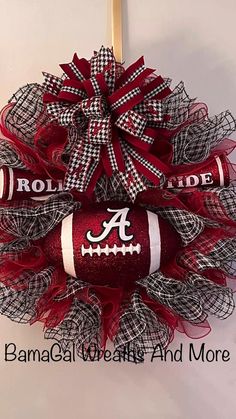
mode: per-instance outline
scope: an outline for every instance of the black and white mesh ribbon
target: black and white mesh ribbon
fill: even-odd
[[[144,279],[138,281],[137,283],[145,288],[150,297],[167,307],[168,307],[182,318],[194,324],[201,323],[206,319],[208,314],[212,314],[219,318],[226,318],[231,315],[234,308],[233,294],[231,289],[216,284],[204,277],[194,273],[189,274],[188,281],[184,282],[169,278],[163,275],[160,271],[157,271]]]
[[[149,308],[143,301],[139,291],[135,291],[131,296],[130,301],[126,302],[122,312],[118,313],[116,317],[115,317],[111,326],[111,332],[114,336],[114,343],[115,349],[125,352],[125,348],[128,347],[129,351],[133,351],[137,355],[139,351],[146,353],[151,352],[158,346],[163,349],[166,347],[171,340],[173,335],[172,329]]]

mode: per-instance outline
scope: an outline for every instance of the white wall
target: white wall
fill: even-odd
[[[50,343],[43,341],[41,326],[18,326],[4,318],[0,318],[0,412],[3,419],[53,418],[88,419],[110,418],[117,419],[230,419],[235,417],[236,363],[236,332],[234,315],[227,322],[213,321],[214,329],[211,335],[204,339],[208,348],[229,349],[232,359],[226,363],[191,363],[186,360],[182,363],[164,363],[156,362],[137,366],[125,364],[98,363],[94,364],[79,362],[75,364],[36,364],[4,363],[3,358],[4,344],[13,341],[21,348],[50,348]],[[236,49],[235,45],[236,31],[235,26],[236,4],[235,0],[125,0],[124,5],[124,57],[127,64],[144,53],[147,65],[157,67],[163,75],[172,77],[174,82],[184,79],[189,93],[208,103],[212,114],[228,108],[236,115]],[[58,73],[57,63],[68,62],[75,50],[79,55],[89,58],[93,50],[99,48],[101,44],[110,45],[108,0],[0,0],[0,106],[4,105],[11,93],[26,82],[41,81],[41,70]],[[176,349],[182,341],[186,352],[190,341],[186,337],[178,336],[170,348]],[[201,344],[198,340],[196,348]]]

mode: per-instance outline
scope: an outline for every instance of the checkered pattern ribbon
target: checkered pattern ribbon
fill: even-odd
[[[55,268],[51,267],[46,267],[45,269],[39,272],[35,273],[31,271],[28,271],[23,274],[25,278],[19,278],[18,282],[23,280],[28,282],[28,289],[19,290],[0,284],[0,313],[6,316],[12,320],[16,322],[25,324],[33,321],[36,315],[36,306],[37,302],[46,290],[50,284],[52,274]]]
[[[18,240],[16,241],[4,244],[0,251],[1,255],[5,249],[5,253],[10,245],[9,252],[21,250],[22,246],[24,247],[25,241],[36,240],[46,236],[50,231],[68,215],[80,207],[80,203],[74,201],[71,195],[67,193],[62,193],[57,195],[50,197],[44,202],[39,204],[35,203],[33,206],[31,201],[16,201],[16,203],[10,207],[0,207],[0,222],[1,230],[11,235],[15,236]]]
[[[116,349],[125,353],[125,349],[128,348],[127,354],[133,352],[134,356],[133,362],[137,358],[137,354],[141,351],[145,353],[152,352],[157,345],[162,349],[166,348],[172,339],[173,337],[173,331],[171,327],[149,307],[145,303],[139,291],[137,290],[132,293],[129,301],[128,301],[123,305],[122,309],[113,320],[110,331],[111,335],[114,335],[114,345]]]
[[[201,323],[206,320],[208,313],[222,319],[226,318],[231,315],[234,309],[234,304],[233,293],[231,289],[216,284],[199,274],[189,273],[189,277],[187,281],[183,282],[164,276],[159,270],[142,280],[138,281],[140,285],[145,287],[149,296],[155,300],[169,308],[184,319],[194,324]]]
[[[26,169],[25,165],[24,164],[16,152],[7,141],[1,139],[0,144],[0,166],[4,166],[5,165],[12,168],[22,169]]]
[[[138,193],[146,188],[145,183],[141,179],[143,175],[155,185],[163,184],[165,174],[169,168],[151,153],[151,147],[157,137],[157,130],[163,119],[162,99],[170,94],[169,81],[159,76],[149,76],[155,71],[145,67],[142,57],[125,70],[122,66],[117,63],[111,49],[102,47],[89,61],[80,58],[75,54],[71,63],[61,65],[64,72],[62,79],[44,72],[45,81],[43,86],[45,93],[43,98],[50,120],[68,128],[75,127],[79,133],[77,142],[72,150],[64,185],[65,190],[75,189],[81,192],[93,192],[95,183],[104,171],[109,176],[115,175],[122,183],[130,197],[133,201]]]
[[[73,343],[75,345],[78,355],[83,357],[83,351],[94,346],[96,349],[101,347],[101,305],[99,300],[95,295],[91,294],[90,297],[91,303],[86,303],[76,298],[75,297],[69,311],[62,322],[57,327],[48,327],[45,331],[45,338],[57,340],[60,344],[63,350],[70,349]]]
[[[236,121],[231,112],[225,111],[211,118],[202,118],[198,116],[196,117],[197,121],[192,120],[192,123],[184,128],[173,137],[171,141],[174,148],[174,159],[173,163],[177,165],[179,164],[200,162],[206,160],[210,154],[211,150],[219,145],[221,141],[231,135],[236,129]]]

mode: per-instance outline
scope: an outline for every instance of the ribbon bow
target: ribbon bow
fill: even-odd
[[[102,47],[99,52],[95,52],[91,60],[81,59],[75,54],[71,63],[60,65],[64,72],[61,78],[45,73],[44,90],[45,88],[44,101],[50,119],[67,128],[76,127],[77,140],[71,153],[64,184],[64,190],[70,190],[75,189],[81,192],[93,193],[96,182],[104,172],[109,176],[115,176],[122,184],[133,201],[138,193],[145,189],[145,178],[155,185],[164,184],[164,175],[170,169],[154,155],[151,150],[153,144],[157,139],[158,128],[163,120],[162,99],[170,94],[169,83],[160,76],[153,75],[154,70],[145,67],[143,57],[138,60],[125,70],[123,66],[117,63],[111,49]]]

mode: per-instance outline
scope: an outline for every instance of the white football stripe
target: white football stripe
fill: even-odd
[[[224,186],[224,174],[223,170],[222,163],[219,156],[215,158],[218,168],[219,172],[220,182],[220,186]]]
[[[0,169],[0,199],[4,198],[3,197],[4,189],[4,173],[3,169]]]
[[[161,243],[160,232],[158,215],[153,213],[149,211],[147,211],[148,221],[149,236],[150,242],[150,262],[149,273],[151,273],[155,271],[160,268],[161,248]]]
[[[8,168],[9,172],[9,191],[8,200],[11,200],[13,196],[14,186],[14,175],[13,170],[12,168]]]
[[[65,272],[72,276],[72,277],[76,277],[75,267],[74,260],[73,239],[73,214],[71,214],[65,218],[62,222],[61,233],[61,244],[63,263]]]

